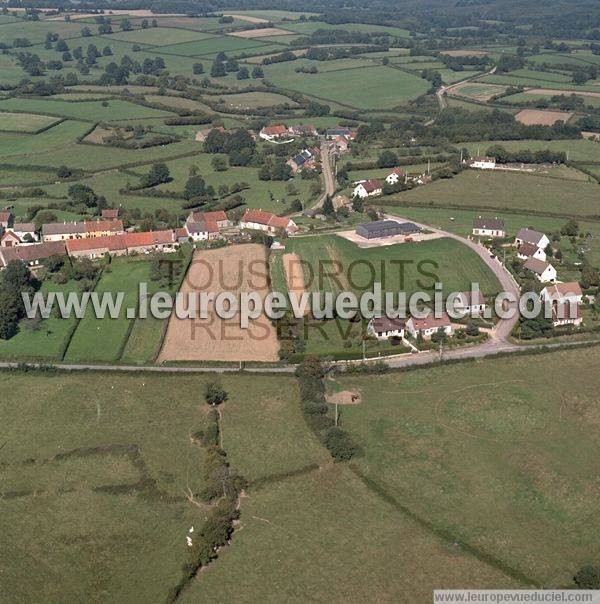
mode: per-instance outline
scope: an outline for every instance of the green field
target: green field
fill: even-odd
[[[460,242],[445,238],[425,242],[364,249],[341,237],[332,234],[291,238],[286,241],[286,253],[294,252],[304,261],[303,268],[306,291],[334,292],[353,291],[359,296],[366,291],[373,291],[373,283],[380,283],[383,292],[406,292],[407,298],[417,291],[431,291],[436,281],[442,282],[444,292],[465,291],[476,281],[482,292],[489,294],[499,291],[500,286],[495,277],[478,256]],[[301,338],[305,343],[307,352],[328,356],[351,357],[362,354],[362,327],[360,322],[338,319],[322,321],[309,320],[304,322]],[[402,353],[403,349],[394,347],[394,342],[368,341],[366,353],[370,356],[376,356],[380,353]],[[281,260],[276,256],[272,258],[271,273],[275,287],[287,292]]]
[[[205,56],[212,56],[222,52],[228,53],[242,51],[259,47],[269,48],[265,44],[255,39],[245,39],[227,36],[209,38],[202,40],[169,45],[161,47],[160,52],[165,54],[169,54],[188,57]]]
[[[48,112],[48,114],[74,119],[86,120],[91,122],[149,118],[165,116],[169,117],[170,113],[138,105],[121,100],[76,102],[14,98],[10,99],[0,100],[0,110],[13,110],[37,112],[41,113]]]
[[[480,171],[468,170],[449,180],[438,180],[428,185],[391,196],[387,199],[396,200],[402,204],[423,205],[455,206],[459,209],[473,208],[497,212],[518,210],[531,215],[545,212],[568,216],[600,216],[600,188],[596,182],[575,181],[528,174],[500,173],[484,173]]]
[[[279,87],[290,89],[327,101],[333,101],[348,106],[369,109],[379,108],[386,109],[400,105],[424,93],[428,88],[428,83],[421,78],[389,67],[380,66],[324,72],[315,74],[295,73],[284,64],[265,66],[265,76]],[[375,88],[378,95],[372,94]]]
[[[57,121],[56,118],[47,116],[21,113],[14,113],[2,112],[0,115],[0,130],[23,132],[35,132],[42,129],[47,128]]]
[[[150,46],[164,46],[181,43],[205,39],[211,37],[211,35],[180,28],[156,27],[158,28],[136,29],[126,32],[121,31],[106,35],[107,39],[108,38],[135,44]]]
[[[138,284],[143,281],[148,283],[150,266],[148,262],[143,260],[120,258],[115,258],[104,270],[95,290],[97,294],[123,292],[124,296],[121,311],[118,318],[112,320],[108,315],[102,319],[95,317],[90,304],[84,318],[80,320],[65,355],[65,361],[70,362],[94,361],[101,362],[113,362],[118,361],[125,346],[133,320],[126,317],[126,309],[131,307],[136,308],[138,300]],[[151,346],[144,346],[143,351],[152,351]]]
[[[600,442],[596,428],[596,384],[589,374],[600,359],[599,347],[586,350],[501,360],[367,378],[343,379],[340,386],[363,394],[362,404],[344,407],[342,423],[362,444],[365,454],[356,464],[375,485],[436,528],[451,532],[459,543],[469,544],[530,577],[534,583],[547,587],[568,585],[575,569],[598,558],[600,548],[594,536],[598,521],[593,513],[597,496],[590,477],[595,475],[595,457],[600,451]]]
[[[53,312],[49,318],[39,321],[35,320],[23,319],[20,324],[18,333],[8,340],[0,340],[0,358],[7,360],[36,360],[49,362],[62,360],[69,337],[76,322],[76,318],[62,319],[55,310]],[[44,296],[51,292],[61,292],[66,295],[70,292],[81,292],[78,283],[74,281],[70,281],[65,284],[57,284],[47,280],[42,285],[40,291]]]

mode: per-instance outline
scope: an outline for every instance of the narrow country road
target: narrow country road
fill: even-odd
[[[316,203],[312,207],[311,209],[318,209],[322,206],[327,196],[332,196],[335,192],[335,178],[331,161],[331,154],[330,143],[324,140],[321,144],[321,153],[322,175],[324,186],[324,192]]]
[[[478,73],[472,76],[454,83],[446,86],[444,85],[439,88],[436,92],[436,97],[441,110],[445,109],[448,105],[447,100],[445,94],[453,88],[481,77],[483,77],[494,74],[496,70],[495,66],[486,73]],[[436,120],[432,119],[424,125],[429,125]]]

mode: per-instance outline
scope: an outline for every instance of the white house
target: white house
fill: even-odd
[[[482,237],[503,238],[506,236],[505,225],[504,221],[496,217],[494,218],[485,218],[481,216],[475,219],[472,232],[473,235]]]
[[[548,283],[555,282],[557,277],[557,273],[555,268],[550,263],[533,258],[529,258],[524,264],[524,268],[534,273],[536,277],[541,283]]]
[[[401,179],[406,183],[407,177],[405,172],[400,168],[396,167],[386,176],[386,181],[389,185],[393,185],[397,184]]]
[[[38,238],[35,227],[35,223],[19,223],[15,222],[10,230],[22,241],[23,241],[26,236],[29,235],[28,239],[31,239],[33,243],[38,240]]]
[[[357,184],[353,192],[353,197],[358,197],[362,198],[378,196],[382,195],[382,185],[380,181],[376,180],[367,180],[361,182]]]
[[[474,157],[470,159],[467,163],[469,167],[477,169],[495,169],[496,165],[496,159],[492,157],[483,156],[479,157]]]
[[[550,301],[555,301],[559,303],[569,302],[567,303],[581,304],[583,299],[583,294],[580,286],[578,282],[568,282],[564,283],[558,283],[546,286],[541,292],[540,295],[541,300],[545,302]]]
[[[393,337],[404,338],[405,320],[398,318],[389,318],[386,316],[378,317],[371,319],[368,325],[368,331],[379,339],[387,339]]]
[[[468,291],[460,292],[454,304],[454,308],[458,311],[467,315],[482,314],[486,308],[486,303],[483,294],[478,290],[475,292]]]
[[[544,250],[549,245],[550,241],[548,237],[543,233],[527,228],[520,229],[515,238],[515,245],[518,247],[525,243],[528,243],[534,245],[539,248]]]
[[[202,241],[216,238],[219,234],[219,228],[215,222],[203,220],[200,220],[196,222],[190,222],[186,221],[184,228],[187,235],[190,238],[194,241]]]
[[[453,331],[452,325],[449,317],[445,312],[437,319],[431,311],[427,317],[419,319],[420,318],[410,317],[406,323],[406,329],[410,334],[411,336],[416,338],[420,333],[423,338],[429,338],[439,330],[442,329],[446,335],[451,335]]]
[[[526,260],[530,258],[534,258],[542,261],[546,261],[547,257],[545,250],[534,245],[530,243],[523,243],[517,247],[517,254],[518,258],[522,260]]]

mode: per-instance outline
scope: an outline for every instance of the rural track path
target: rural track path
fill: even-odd
[[[453,88],[481,77],[483,77],[494,74],[496,70],[496,66],[495,66],[488,71],[484,73],[478,73],[472,76],[459,81],[452,84],[446,85],[441,86],[436,92],[437,100],[441,111],[449,106],[445,95]],[[428,122],[424,125],[429,125],[435,121],[435,119],[433,119]]]
[[[313,205],[311,209],[318,209],[323,205],[327,196],[332,196],[335,192],[335,180],[331,158],[331,153],[330,143],[324,141],[321,145],[321,152],[322,174],[325,187],[324,193],[320,197],[317,202]]]

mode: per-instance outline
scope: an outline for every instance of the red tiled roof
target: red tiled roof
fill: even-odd
[[[12,212],[10,211],[0,211],[0,222],[9,222],[10,219],[12,215]]]
[[[203,212],[199,211],[197,212],[193,212],[193,218],[194,222],[198,222],[202,220],[212,222],[227,221],[228,218],[225,211],[215,211]]]
[[[432,329],[449,326],[451,323],[450,319],[446,313],[443,313],[442,317],[436,318],[433,313],[434,312],[430,312],[427,317],[419,319],[420,318],[411,317],[412,323],[415,330],[419,331],[421,330]]]
[[[378,189],[381,189],[382,187],[381,183],[377,180],[368,180],[362,183],[361,183],[367,192],[370,193]]]
[[[404,176],[407,174],[401,168],[397,167],[393,169],[392,169],[390,173],[391,174],[395,174],[399,176]]]
[[[271,126],[266,126],[262,129],[262,133],[271,136],[281,135],[287,133],[287,128],[283,125],[273,125]]]
[[[250,209],[243,215],[243,220],[246,222],[252,222],[260,224],[268,225],[270,220],[273,215],[272,213],[260,210]]]
[[[66,241],[67,253],[97,250],[101,250],[105,249],[109,251],[125,250],[131,248],[144,247],[169,243],[174,242],[174,231],[170,230],[165,230],[161,231],[138,232],[115,235],[109,235],[88,239],[76,239]]]
[[[582,292],[581,288],[578,282],[567,282],[565,283],[559,283],[551,285],[546,288],[549,295],[554,296],[565,296],[569,294],[572,296],[581,296]]]
[[[116,232],[123,231],[123,222],[120,220],[97,220],[95,221],[88,221],[84,222],[85,232],[88,233],[109,231],[112,232]]]
[[[119,209],[115,209],[107,208],[108,209],[103,209],[101,215],[102,218],[108,220],[115,220],[118,218],[119,214]]]

